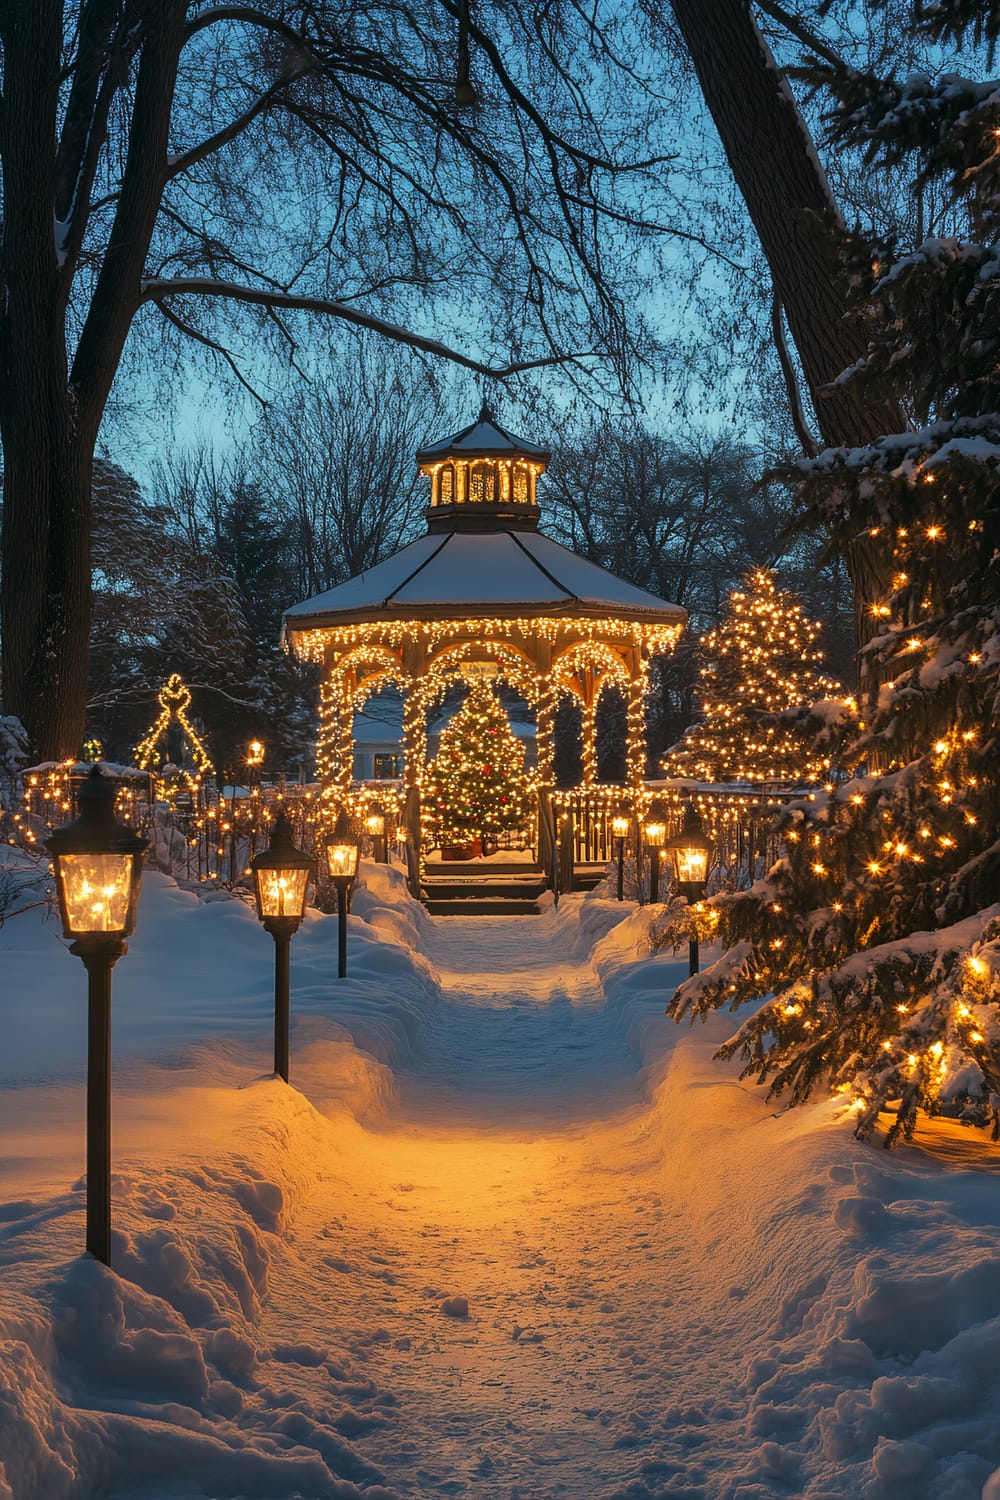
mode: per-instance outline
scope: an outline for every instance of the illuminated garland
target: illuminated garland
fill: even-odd
[[[590,705],[584,704],[584,785],[596,781],[595,708],[605,688],[613,684],[628,694],[627,761],[630,781],[638,785],[645,772],[645,704],[651,656],[675,645],[681,626],[583,618],[545,617],[536,620],[470,619],[455,621],[391,621],[290,633],[291,646],[300,656],[328,661],[320,692],[317,767],[328,805],[341,805],[351,786],[353,762],[353,715],[374,691],[392,680],[404,693],[403,741],[406,785],[420,788],[426,752],[426,716],[450,684],[461,679],[463,662],[488,658],[497,666],[497,675],[536,708],[539,780],[551,782],[555,707],[561,692],[594,696]],[[553,657],[547,673],[533,662],[528,647],[558,642],[569,634],[575,638]],[[411,675],[405,664],[405,648],[422,647],[421,665]],[[622,653],[631,652],[639,670],[631,674]]]
[[[322,663],[330,650],[346,651],[362,645],[375,644],[395,649],[416,641],[426,645],[432,650],[461,636],[479,640],[495,636],[514,637],[519,635],[526,640],[541,639],[553,644],[566,635],[584,639],[605,640],[611,637],[645,649],[649,655],[670,653],[683,631],[683,624],[650,623],[606,617],[545,616],[534,618],[473,617],[450,620],[390,620],[300,629],[291,624],[286,627],[286,645],[299,659]]]
[[[178,673],[173,673],[157,693],[160,713],[156,721],[136,748],[135,757],[137,766],[146,772],[157,769],[157,745],[175,719],[188,739],[196,768],[195,775],[180,767],[180,772],[192,794],[196,794],[202,779],[212,768],[211,760],[200,738],[188,719],[186,711],[191,701],[191,694]]]

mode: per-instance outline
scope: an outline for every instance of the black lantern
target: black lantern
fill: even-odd
[[[624,898],[624,852],[625,842],[629,831],[630,821],[628,817],[621,815],[612,818],[612,832],[616,844],[617,866],[617,902],[622,902]]]
[[[251,865],[258,918],[273,938],[275,946],[275,990],[274,1071],[287,1082],[289,1066],[290,962],[290,940],[304,919],[308,882],[313,869],[313,861],[295,846],[292,825],[282,812],[276,821],[268,848],[253,860]]]
[[[672,856],[674,880],[681,891],[692,900],[699,899],[703,896],[707,880],[710,857],[714,847],[713,843],[705,834],[700,814],[690,803],[685,809],[680,832],[667,840],[666,845]]]
[[[697,809],[689,803],[684,812],[681,830],[669,839],[666,846],[672,855],[674,880],[678,888],[692,903],[701,899],[704,895],[713,843],[705,834],[701,818]],[[698,972],[699,958],[697,930],[693,928],[690,943],[690,971],[692,975]]]
[[[372,840],[373,858],[377,863],[387,863],[387,845],[385,835],[385,816],[380,810],[374,809],[365,819],[365,831]]]
[[[359,847],[356,839],[352,837],[349,819],[342,808],[332,834],[326,845],[328,873],[337,890],[338,902],[338,978],[345,978],[347,973],[347,920],[348,898],[357,876],[359,856]]]
[[[111,1063],[111,971],[126,949],[126,939],[134,932],[143,858],[148,842],[115,818],[116,784],[94,764],[78,793],[79,816],[74,822],[54,831],[46,844],[52,860],[64,936],[72,939],[70,951],[82,958],[88,974],[87,1167],[86,1249],[104,1264],[110,1264],[111,1202],[111,1128],[110,1105]]]
[[[660,853],[666,833],[665,823],[657,820],[645,822],[643,830],[650,854],[650,903],[655,905],[659,900],[659,881]]]

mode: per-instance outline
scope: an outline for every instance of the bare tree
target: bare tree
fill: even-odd
[[[749,444],[697,431],[668,439],[638,423],[606,421],[560,435],[545,487],[553,508],[546,527],[566,545],[659,596],[684,605],[697,621],[712,621],[723,598],[749,564],[773,562],[789,549],[784,533],[791,510],[790,498],[776,486],[760,486],[758,476],[767,459]]]
[[[197,342],[252,388],[241,348],[270,333],[295,361],[304,314],[340,319],[495,378],[570,354],[603,353],[624,374],[629,352],[622,298],[605,259],[604,231],[626,232],[636,219],[637,190],[621,189],[622,169],[573,74],[614,60],[584,14],[570,5],[555,47],[551,6],[498,3],[468,28],[475,60],[470,74],[459,43],[460,20],[468,24],[468,0],[409,7],[376,0],[346,8],[329,0],[1,0],[3,235],[0,251],[0,423],[5,475],[3,629],[5,706],[26,722],[37,754],[75,753],[83,728],[90,607],[91,468],[101,421],[133,327],[146,338],[159,318],[168,333]],[[441,338],[442,324],[463,323],[457,339]],[[480,350],[507,348],[497,364]]]
[[[417,474],[413,453],[434,432],[436,424],[447,424],[430,381],[412,364],[392,360],[385,347],[362,340],[354,360],[330,364],[328,376],[290,388],[285,399],[273,405],[259,431],[257,471],[284,512],[296,535],[300,597],[308,597],[364,571],[411,539],[417,527],[426,484]]]

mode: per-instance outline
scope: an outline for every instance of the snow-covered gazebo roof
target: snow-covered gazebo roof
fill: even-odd
[[[296,632],[403,618],[418,620],[485,617],[531,619],[541,615],[607,617],[650,624],[683,625],[687,612],[629,583],[538,532],[534,484],[551,457],[545,448],[512,435],[498,424],[485,404],[477,421],[453,435],[422,447],[415,456],[422,472],[431,479],[431,501],[426,513],[429,533],[371,569],[326,592],[288,608],[284,628],[293,641]]]
[[[546,466],[552,456],[549,451],[524,439],[516,437],[497,423],[485,401],[477,420],[456,434],[429,444],[417,451],[416,462],[422,466],[450,457],[466,458],[506,456],[519,456],[539,461]]]
[[[628,583],[538,532],[500,530],[485,532],[449,532],[424,536],[368,571],[320,595],[290,607],[285,616],[287,632],[381,619],[504,616],[519,618],[566,613],[592,617],[610,616],[637,621],[683,623],[686,611]]]

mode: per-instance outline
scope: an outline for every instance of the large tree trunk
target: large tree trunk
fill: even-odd
[[[89,613],[90,453],[79,443],[67,378],[64,318],[52,212],[53,161],[62,15],[59,0],[38,0],[7,17],[3,38],[5,51],[4,170],[4,288],[6,304],[0,355],[0,427],[4,456],[2,629],[5,709],[23,719],[36,752],[55,759],[79,752],[86,698]]]
[[[77,180],[57,187],[56,141],[63,16],[63,0],[13,0],[0,11],[0,38],[4,54],[4,108],[1,116],[4,218],[1,256],[4,315],[0,323],[0,430],[4,469],[2,634],[4,709],[24,722],[33,754],[47,760],[79,755],[85,727],[91,607],[90,545],[93,454],[103,412],[140,295],[140,282],[163,187],[172,96],[184,28],[185,0],[143,0],[135,8],[145,36],[134,88],[128,152],[115,220],[70,370],[66,350],[66,309],[71,283],[65,226]],[[101,56],[118,7],[109,3],[90,7],[87,21]],[[102,116],[91,100],[86,131],[103,132]],[[88,70],[84,56],[73,88]]]
[[[861,335],[846,319],[836,247],[821,228],[838,212],[814,146],[792,94],[751,13],[748,0],[671,0],[673,11],[691,55],[705,99],[765,254],[808,384],[823,442],[829,446],[857,446],[902,427],[901,413],[894,405],[861,402],[849,385],[825,389],[865,352]],[[886,592],[882,554],[863,542],[847,548],[859,644],[870,638],[874,621],[870,606]]]
[[[44,403],[33,402],[23,389],[7,394],[3,404],[4,490],[4,556],[17,566],[5,565],[2,604],[5,710],[18,716],[28,728],[33,752],[51,760],[80,755],[87,697],[90,611],[90,532],[92,449],[74,433],[69,399],[64,386]],[[50,354],[38,364],[53,364]]]

